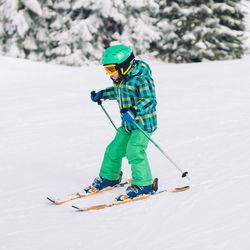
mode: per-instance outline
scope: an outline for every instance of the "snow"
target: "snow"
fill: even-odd
[[[23,0],[24,3],[27,8],[28,8],[35,13],[40,16],[42,15],[42,9],[40,4],[39,1],[35,0]]]
[[[57,196],[80,190],[97,176],[106,146],[114,136],[115,132],[112,126],[99,106],[90,101],[90,91],[101,89],[111,84],[101,67],[95,66],[76,68],[39,63],[4,57],[0,57],[0,178],[0,219],[1,223],[0,250],[58,249],[63,250],[98,249],[137,249],[202,250],[220,249],[235,250],[248,250],[250,245],[249,232],[250,223],[249,198],[250,156],[249,152],[250,142],[250,77],[249,72],[250,56],[238,60],[175,65],[149,61],[155,78],[158,102],[158,116],[159,128],[152,137],[184,171],[189,171],[190,181],[181,178],[180,174],[151,143],[147,151],[154,176],[159,178],[159,186],[170,187],[190,185],[191,189],[181,193],[159,195],[146,200],[88,213],[78,213],[71,208],[72,204],[84,207],[89,205],[112,200],[114,196],[124,192],[123,188],[109,193],[59,206],[55,206],[46,200],[46,195]],[[117,103],[113,101],[108,101],[103,104],[116,124],[120,124]],[[130,168],[124,159],[124,178],[130,177]]]

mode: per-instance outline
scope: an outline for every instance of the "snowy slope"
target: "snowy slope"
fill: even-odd
[[[250,56],[240,60],[177,65],[170,65],[157,62],[150,62],[157,88],[159,129],[152,137],[180,166],[184,171],[189,170],[191,181],[184,180],[176,170],[153,145],[149,145],[148,152],[154,176],[158,176],[160,185],[169,187],[189,184],[192,188],[188,191],[176,194],[163,194],[140,202],[87,213],[77,213],[71,208],[72,204],[84,206],[111,199],[123,190],[119,190],[91,199],[58,206],[51,205],[45,199],[47,195],[58,195],[79,190],[91,182],[98,172],[106,146],[114,136],[115,131],[100,108],[90,101],[89,94],[91,90],[99,90],[111,84],[101,67],[71,68],[0,57],[0,227],[0,250],[35,250],[125,249],[212,250],[250,250],[250,223],[249,199],[250,157],[249,151],[250,145]],[[114,100],[103,104],[117,125],[120,124],[117,104]],[[126,178],[130,176],[130,169],[125,159],[123,170]]]

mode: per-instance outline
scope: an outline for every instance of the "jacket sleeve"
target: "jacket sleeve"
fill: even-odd
[[[137,115],[142,116],[149,112],[151,109],[155,107],[157,103],[156,98],[155,91],[155,87],[153,79],[152,78],[147,80],[145,79],[138,85],[139,99],[137,103],[136,102],[136,107]]]
[[[115,89],[114,87],[107,87],[109,88],[104,89],[102,93],[102,99],[106,100],[107,99],[112,100],[116,100],[116,96]]]

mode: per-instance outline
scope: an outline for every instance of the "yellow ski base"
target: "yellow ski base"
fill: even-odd
[[[78,211],[87,211],[96,210],[103,209],[105,208],[114,206],[119,205],[126,203],[135,201],[145,199],[150,197],[152,195],[145,195],[147,196],[143,196],[132,199],[124,200],[126,201],[121,201],[106,205],[105,204],[101,205],[94,206],[87,208],[80,208],[73,206],[71,207],[78,209]]]
[[[114,187],[111,187],[95,192],[87,194],[74,193],[67,196],[73,196],[75,197],[71,197],[67,199],[59,201],[54,200],[53,198],[47,197],[48,200],[57,205],[60,205],[66,203],[70,201],[76,200],[78,199],[87,197],[102,193],[108,191],[109,191],[117,187],[117,186],[112,186]],[[120,185],[131,184],[132,179],[128,179],[126,182],[119,184],[118,185],[118,186]]]
[[[80,193],[75,193],[70,195],[74,195],[77,197],[72,197],[68,199],[61,201],[56,201],[51,198],[48,197],[46,198],[55,204],[58,205],[63,204],[70,201],[76,200],[78,199],[87,197],[97,194],[114,189],[114,187],[112,187],[102,190],[100,190],[100,191],[88,194],[81,195]]]
[[[179,192],[184,191],[190,189],[190,186],[186,186],[184,187],[178,188],[171,190],[167,191],[170,193]]]

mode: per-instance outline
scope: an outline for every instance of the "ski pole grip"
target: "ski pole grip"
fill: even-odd
[[[96,94],[96,92],[95,91],[91,91],[91,95],[94,99],[94,97]],[[99,100],[97,101],[98,105],[101,105],[103,103],[101,102],[103,101]]]

